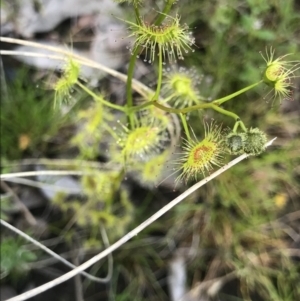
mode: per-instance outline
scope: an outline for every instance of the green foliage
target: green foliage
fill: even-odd
[[[81,125],[81,127],[71,141],[72,145],[78,147],[80,153],[80,157],[88,159],[93,159],[99,155],[99,145],[105,135],[107,131],[112,132],[110,127],[107,124],[113,120],[113,116],[101,102],[104,99],[100,94],[95,100],[88,108],[79,110],[76,117],[76,122]]]
[[[23,69],[18,74],[15,81],[8,87],[9,95],[9,99],[1,98],[1,155],[9,160],[20,158],[23,152],[32,152],[38,149],[42,151],[46,141],[54,135],[61,124],[61,117],[59,111],[53,109],[53,99],[52,94],[33,84],[29,74],[29,70]]]
[[[13,278],[24,277],[28,271],[28,264],[36,260],[36,255],[27,249],[23,246],[24,242],[23,240],[12,238],[2,238],[1,241],[0,251],[1,255],[1,260],[0,265],[2,278],[8,275]]]
[[[100,171],[95,174],[83,176],[81,182],[84,194],[86,199],[85,200],[73,198],[65,202],[65,195],[60,193],[56,195],[54,202],[69,218],[71,217],[75,218],[77,225],[84,228],[93,229],[98,229],[100,225],[104,225],[106,229],[112,232],[111,239],[116,239],[124,234],[127,226],[132,221],[133,215],[133,208],[129,198],[127,190],[122,186],[120,186],[120,181],[121,179],[119,173],[111,171],[109,172]]]
[[[0,218],[4,220],[8,220],[9,216],[8,217],[7,211],[10,209],[12,209],[12,203],[10,198],[8,197],[1,197],[0,215]]]

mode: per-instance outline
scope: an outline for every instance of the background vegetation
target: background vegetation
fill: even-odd
[[[269,138],[278,137],[274,147],[258,157],[252,157],[218,177],[122,247],[113,254],[113,272],[109,283],[101,284],[81,278],[81,293],[76,292],[73,280],[34,299],[74,300],[82,293],[84,300],[117,300],[121,301],[156,300],[170,300],[168,281],[173,261],[182,258],[187,277],[187,300],[255,300],[294,301],[300,299],[300,231],[300,155],[300,82],[298,77],[293,84],[294,101],[269,102],[268,89],[254,89],[228,103],[227,108],[235,111],[247,125],[258,127],[266,132]],[[57,159],[69,159],[68,164],[60,165],[61,169],[88,171],[92,169],[90,163],[98,164],[96,174],[72,178],[82,189],[81,194],[56,193],[50,201],[39,189],[8,183],[13,189],[13,193],[2,185],[2,209],[5,219],[44,243],[56,252],[70,257],[74,263],[83,262],[104,248],[100,226],[104,226],[111,244],[139,224],[187,187],[183,186],[174,192],[172,185],[149,186],[138,180],[139,176],[130,172],[122,179],[113,166],[105,164],[115,146],[107,127],[101,128],[104,122],[113,129],[118,116],[103,112],[103,107],[81,91],[75,89],[68,105],[53,108],[55,92],[47,89],[47,85],[56,74],[51,74],[25,67],[14,66],[7,59],[4,63],[4,71],[18,70],[11,80],[6,75],[7,91],[1,98],[1,141],[2,173],[19,170],[36,170],[41,167],[51,169],[57,168]],[[278,56],[293,52],[293,60],[300,60],[300,7],[298,1],[286,0],[257,1],[253,0],[234,0],[196,1],[177,1],[173,8],[190,27],[196,40],[195,52],[186,57],[182,65],[203,75],[199,88],[202,96],[213,99],[232,93],[260,79],[264,64],[259,52],[273,45]],[[66,267],[48,259],[48,255],[12,239],[13,234],[3,228],[1,247],[1,263],[2,285],[14,288],[16,293],[50,280],[67,271]],[[232,126],[230,119],[206,111],[197,115],[191,115],[189,121],[198,136],[203,136],[203,119],[215,118],[225,126]],[[36,205],[29,208],[39,223],[36,227],[29,226],[22,212],[14,207],[16,196],[22,199],[39,199]],[[94,91],[115,104],[119,100],[109,85],[110,77],[99,81]],[[108,272],[105,260],[90,269],[89,273],[102,277]],[[149,70],[142,82],[150,86],[156,70],[148,63],[141,63]],[[161,8],[161,3],[157,3],[145,3],[144,15],[149,19],[153,13],[148,7]],[[129,20],[133,15],[129,6],[123,5]],[[60,27],[59,31],[62,42],[66,39]],[[52,177],[47,183],[59,185]],[[46,179],[36,178],[40,182]]]

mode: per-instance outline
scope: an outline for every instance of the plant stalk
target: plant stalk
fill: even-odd
[[[103,104],[111,108],[121,111],[125,113],[127,112],[127,108],[125,108],[121,106],[114,104],[111,103],[107,101],[103,98],[97,95],[88,88],[82,84],[78,81],[75,83],[83,90],[95,99],[96,99],[100,100]]]
[[[164,20],[169,12],[172,6],[175,1],[176,0],[168,0],[163,10],[158,16],[155,21],[154,24],[158,26],[161,25],[161,24]]]
[[[262,80],[258,82],[251,85],[240,90],[236,92],[219,99],[213,101],[212,103],[216,105],[220,105],[229,100],[249,90],[255,87],[264,81],[262,81]]]
[[[181,113],[180,116],[184,129],[185,132],[188,140],[190,141],[191,139],[188,127],[186,120],[185,115]]]
[[[159,49],[159,57],[158,74],[158,78],[156,91],[154,97],[153,95],[153,100],[158,99],[159,99],[160,89],[161,91],[162,79],[162,50],[160,46]]]

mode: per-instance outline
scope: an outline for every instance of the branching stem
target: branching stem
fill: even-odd
[[[170,113],[181,114],[185,114],[196,110],[205,109],[212,109],[224,115],[226,115],[233,118],[236,121],[240,121],[240,119],[238,115],[230,111],[223,109],[216,105],[212,103],[199,104],[199,105],[192,106],[188,108],[181,109],[177,109],[166,107],[160,104],[156,101],[153,101],[153,105],[154,105],[160,109]]]
[[[219,106],[220,105],[229,100],[249,90],[255,87],[264,81],[262,80],[258,82],[251,85],[240,90],[236,92],[219,99],[213,101],[212,103]]]
[[[185,115],[181,113],[180,115],[181,119],[184,129],[185,132],[188,140],[190,141],[191,139],[188,127],[186,120],[186,119]]]
[[[241,127],[244,132],[247,132],[247,129],[244,124],[240,119],[238,122],[237,120],[234,126],[233,131],[235,133],[236,133],[238,128]]]
[[[83,85],[78,80],[76,84],[83,90],[95,99],[99,100],[105,105],[109,107],[126,113],[128,109],[121,106],[114,104],[111,103],[105,100],[103,97],[99,96],[92,91],[84,85]]]

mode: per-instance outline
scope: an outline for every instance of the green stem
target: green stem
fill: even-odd
[[[129,112],[133,112],[138,111],[145,108],[150,106],[154,104],[155,101],[151,100],[151,101],[146,102],[140,105],[137,105],[130,108]]]
[[[158,73],[158,77],[157,86],[155,94],[152,99],[155,100],[159,98],[160,90],[161,90],[162,80],[162,50],[160,45],[159,50],[159,58]]]
[[[132,87],[132,82],[135,64],[137,57],[139,50],[140,50],[138,46],[134,51],[130,59],[127,76],[126,89],[127,108],[131,111],[129,111],[128,115],[129,121],[131,128],[134,128],[134,120],[132,111],[130,110],[132,106],[133,106]]]
[[[188,113],[197,110],[202,109],[211,108],[212,104],[201,104],[193,106],[187,108],[179,109],[172,108],[163,106],[163,105],[157,102],[157,100],[153,100],[153,102],[152,104],[160,109],[170,113],[180,114],[181,113]]]
[[[183,114],[196,110],[203,109],[212,109],[224,115],[226,115],[233,118],[236,121],[240,121],[240,119],[238,115],[234,113],[227,110],[223,109],[216,105],[212,103],[205,104],[201,104],[197,105],[187,108],[181,109],[177,109],[166,107],[158,103],[156,102],[158,101],[153,101],[153,105],[157,107],[162,110],[166,111],[170,113]]]
[[[150,100],[152,101],[148,101],[140,105],[133,106],[129,111],[132,111],[133,112],[141,110],[152,105],[157,101],[155,100]],[[167,97],[168,98],[162,99],[160,100],[164,102],[165,103],[166,103],[175,96],[174,95],[173,93],[172,95]]]
[[[157,102],[157,100],[152,100],[154,101],[150,101],[149,104],[149,105],[153,105],[162,110],[167,112],[172,113],[179,114],[184,112],[181,112],[181,110],[168,107],[166,107]]]
[[[247,132],[247,129],[242,121],[238,115],[230,111],[223,109],[216,105],[212,103],[206,104],[202,104],[188,108],[184,109],[177,109],[166,107],[158,103],[156,102],[158,101],[153,101],[153,105],[157,107],[162,110],[166,111],[170,113],[175,113],[180,115],[184,128],[188,138],[190,139],[190,138],[187,126],[185,126],[186,119],[183,120],[183,114],[187,113],[191,111],[195,110],[196,106],[199,109],[212,109],[222,114],[230,117],[234,119],[236,123],[235,124],[233,131],[236,132],[237,128],[241,127],[244,132]]]
[[[226,115],[233,118],[236,121],[240,121],[240,119],[238,115],[230,111],[220,108],[220,107],[213,104],[212,103],[210,108],[224,115]]]
[[[95,99],[97,99],[99,100],[105,105],[112,108],[126,113],[128,109],[121,106],[114,104],[111,103],[107,101],[100,96],[97,95],[85,86],[78,81],[77,82],[76,84],[83,90]]]
[[[224,97],[213,101],[212,103],[218,105],[220,105],[229,100],[249,90],[253,88],[263,82],[262,80],[258,82],[242,89],[232,94],[228,95]]]
[[[117,141],[119,138],[119,136],[115,133],[116,132],[112,130],[110,126],[109,126],[105,123],[103,123],[103,125],[107,132],[109,132],[112,137]]]
[[[247,129],[242,121],[240,119],[239,124],[240,126],[244,132],[247,132]]]
[[[244,132],[247,132],[247,129],[244,124],[241,120],[240,120],[236,122],[234,126],[233,131],[235,134],[237,131],[238,127],[241,127]]]
[[[240,127],[246,132],[247,130],[244,124],[241,120],[239,116],[236,114],[230,111],[220,108],[220,107],[213,104],[212,103],[211,109],[212,109],[224,115],[226,115],[233,118]]]
[[[239,126],[239,122],[236,122],[233,129],[233,133],[236,133]]]
[[[154,105],[159,108],[165,111],[172,113],[178,114],[183,113],[187,113],[196,110],[202,109],[213,108],[210,106],[214,105],[214,110],[217,110],[216,107],[230,99],[254,87],[261,83],[263,81],[261,81],[254,84],[234,93],[230,95],[213,101],[214,102],[208,103],[195,105],[188,108],[181,109],[177,109],[166,107],[158,103],[157,102],[157,98],[154,98],[154,100],[145,103],[131,108],[131,111],[137,111],[143,108],[147,107],[151,105]],[[194,101],[198,101],[198,99],[193,99]],[[220,107],[219,111],[223,110]]]
[[[162,12],[160,13],[159,14],[154,23],[154,24],[158,26],[161,25],[161,24],[164,20],[169,12],[172,6],[175,1],[176,0],[168,0]]]
[[[138,25],[141,25],[142,22],[141,21],[140,13],[138,8],[139,7],[134,5],[134,10],[136,18],[136,21]]]
[[[190,141],[191,139],[188,127],[186,120],[185,115],[181,113],[180,116],[183,126],[185,132],[188,140]]]

